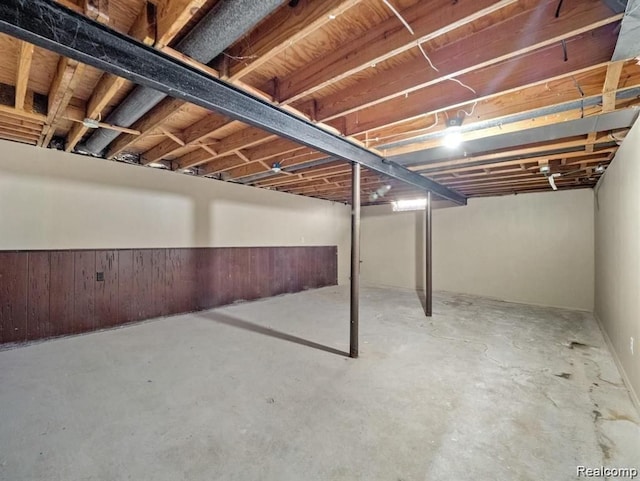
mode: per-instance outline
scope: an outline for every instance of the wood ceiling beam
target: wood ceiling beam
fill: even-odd
[[[24,134],[30,136],[35,136],[39,138],[40,134],[40,129],[36,129],[19,125],[19,124],[10,123],[0,120],[0,130],[7,131],[11,131],[17,134]]]
[[[588,152],[593,152],[594,148],[594,146],[597,136],[597,132],[590,132],[588,135],[587,139],[586,150]]]
[[[601,113],[601,108],[592,101],[600,97],[600,92],[606,68],[601,66],[593,70],[551,82],[536,85],[478,102],[473,119],[480,122],[492,120],[496,122],[505,117],[505,123],[499,123],[494,127],[466,131],[462,137],[467,141],[559,123]],[[378,147],[383,155],[390,156],[441,147],[442,137],[433,137],[422,141],[418,139],[394,147],[386,148]],[[393,131],[393,138],[404,129],[411,129],[412,121],[379,130],[373,131],[374,136],[380,134],[383,138]],[[640,84],[640,71],[636,68],[630,70],[626,80],[629,88],[637,88]],[[563,104],[581,99],[593,105],[583,109],[565,110],[561,108]],[[552,108],[556,104],[560,110],[557,114],[539,115],[535,116],[535,109]],[[515,122],[508,122],[509,115],[522,113],[532,111],[530,118]],[[618,103],[618,108],[626,108],[640,103],[640,99],[632,98]],[[437,125],[429,134],[443,131],[445,126]],[[585,96],[581,98],[575,84],[580,85]],[[413,134],[404,140],[408,140],[417,136]],[[377,144],[389,141],[381,139]],[[455,115],[454,111],[448,115]]]
[[[199,175],[202,176],[210,175],[226,171],[227,170],[245,164],[245,161],[236,154],[234,153],[224,157],[216,158],[214,161],[210,162],[206,165],[199,167],[198,172]]]
[[[430,0],[421,2],[401,12],[405,19],[413,28],[415,35],[411,34],[396,17],[392,16],[357,39],[353,39],[340,48],[280,81],[280,102],[287,104],[298,100],[351,75],[415,47],[418,42],[423,42],[442,35],[511,4],[515,0],[477,0],[473,2],[459,2],[453,3],[449,0]]]
[[[189,168],[197,166],[203,163],[213,161],[217,158],[225,157],[230,153],[234,152],[246,147],[251,147],[278,138],[273,134],[253,127],[249,127],[226,137],[216,144],[215,150],[217,154],[216,156],[207,158],[205,155],[193,153],[187,154],[177,159],[177,162],[181,169]]]
[[[488,195],[507,194],[517,194],[536,191],[553,191],[547,179],[537,181],[523,182],[513,185],[503,185],[480,187],[472,187],[462,188],[466,195],[471,196],[482,194]],[[577,179],[573,178],[567,179],[555,178],[555,181],[559,191],[564,188],[575,187]],[[578,184],[586,187],[590,187],[596,183],[595,179],[593,182]]]
[[[414,170],[435,169],[447,167],[463,165],[468,163],[485,161],[490,160],[500,161],[503,157],[524,156],[528,156],[534,154],[540,154],[540,156],[531,156],[536,158],[545,155],[549,156],[549,152],[556,150],[567,150],[582,147],[591,142],[595,145],[612,141],[608,134],[604,133],[598,135],[591,140],[582,136],[529,146],[522,146],[505,149],[501,151],[475,155],[471,156],[413,165],[409,169]],[[520,158],[519,162],[531,162],[526,158]],[[566,154],[556,154],[558,157]]]
[[[612,62],[608,65],[607,72],[602,92],[602,113],[610,112],[615,110],[616,98],[616,91],[617,93],[620,78],[624,65],[624,61],[615,61],[617,62]]]
[[[200,148],[186,154],[176,161],[176,169],[182,170],[191,168],[200,165],[216,158],[218,154],[207,149]]]
[[[23,127],[32,130],[40,132],[42,128],[44,121],[38,121],[26,118],[15,117],[4,113],[0,112],[0,122],[7,124]]]
[[[27,92],[33,54],[35,47],[34,45],[27,42],[21,41],[20,44],[16,77],[15,102],[15,108],[23,111],[25,103],[25,99]]]
[[[362,0],[325,0],[321,1],[307,0],[302,0],[294,7],[284,7],[279,9],[265,22],[248,34],[244,40],[228,50],[227,54],[229,62],[228,69],[228,79],[233,82],[249,74],[267,63],[282,53],[289,47],[325,25],[361,1]]]
[[[196,11],[206,4],[206,0],[161,0],[157,7],[157,33],[152,44],[157,48],[170,55],[213,76],[218,77],[218,72],[200,63],[195,61],[168,47],[168,45],[173,39],[186,25]],[[141,132],[140,136],[128,134],[119,136],[110,146],[107,151],[107,157],[112,158],[126,150],[134,143],[144,138],[178,112],[187,103],[176,99],[165,99],[147,114],[136,122],[131,128]],[[148,29],[134,26],[136,31],[148,31]],[[145,12],[141,12],[142,17]]]
[[[133,124],[130,128],[142,132],[139,136],[131,134],[120,135],[115,141],[111,143],[107,151],[106,158],[112,158],[125,151],[134,143],[150,134],[156,129],[160,127],[172,116],[177,114],[188,103],[182,100],[170,97],[166,97],[144,116]]]
[[[332,167],[329,169],[321,169],[307,173],[300,173],[296,172],[287,176],[277,175],[266,180],[253,183],[255,185],[260,187],[275,186],[281,186],[303,180],[311,180],[320,177],[324,177],[330,175],[345,174],[349,172],[351,167],[348,163],[342,163],[341,165]]]
[[[171,139],[167,139],[144,153],[141,160],[144,165],[152,162],[156,162],[164,158],[171,156],[182,149],[186,146],[194,145],[214,136],[219,129],[227,125],[232,123],[229,119],[218,114],[209,114],[204,117],[190,126],[183,130],[180,136],[184,141],[184,145],[180,145]]]
[[[29,144],[36,145],[39,139],[39,135],[35,138],[29,137],[25,137],[20,135],[16,135],[0,131],[0,138],[7,140],[15,141]]]
[[[341,126],[340,120],[345,119],[344,135],[352,135],[400,122],[419,116],[466,105],[478,101],[563,77],[570,77],[596,66],[607,64],[615,47],[617,35],[612,25],[596,29],[592,34],[575,37],[567,43],[568,59],[564,61],[562,49],[559,45],[554,48],[546,48],[460,76],[459,80],[475,89],[476,93],[450,82],[442,82],[417,91],[406,97],[399,97],[353,113],[328,123],[337,127]],[[572,99],[581,97],[574,84]],[[515,104],[519,111],[522,106]]]
[[[384,69],[378,74],[359,81],[356,88],[348,88],[317,100],[316,117],[318,121],[326,121],[412,92],[449,79],[552,45],[622,19],[623,14],[615,14],[600,0],[572,0],[564,2],[561,16],[555,17],[558,0],[548,0],[542,3],[536,0],[526,0],[517,5],[520,13],[460,40],[428,53],[430,59],[439,71],[432,70],[418,50],[418,56],[390,69]],[[449,89],[458,88],[449,83]],[[515,43],[514,38],[521,39]]]
[[[318,183],[318,185],[306,186],[298,188],[294,188],[278,189],[278,190],[300,195],[307,195],[311,193],[326,195],[337,192],[341,192],[348,188],[348,181],[341,184],[336,184],[329,181],[331,183]],[[364,189],[370,188],[373,186],[379,187],[385,183],[377,178],[370,178],[368,179],[361,179],[361,188]]]
[[[266,144],[244,149],[243,153],[251,160],[267,160],[274,157],[304,150],[307,148],[286,139],[281,139],[277,138]]]
[[[265,170],[264,166],[259,160],[254,162],[246,163],[233,168],[229,169],[224,172],[228,173],[229,179],[238,179],[261,172]]]
[[[93,20],[100,22],[98,23],[108,24],[110,19],[109,12],[109,0],[83,0],[84,12],[85,15]]]
[[[533,178],[544,177],[538,170],[532,170],[525,173],[518,173],[508,172],[501,174],[486,175],[483,177],[468,177],[462,176],[454,180],[448,179],[441,179],[437,181],[456,189],[472,185],[493,185],[512,182],[517,182]],[[575,165],[571,165],[571,169],[563,169],[558,172],[567,172],[580,169],[581,172],[589,168],[587,165],[582,166],[582,162]],[[588,164],[598,164],[604,161],[607,157],[599,157],[583,163]],[[557,172],[559,169],[552,169]]]
[[[155,46],[161,48],[168,45],[189,22],[194,14],[207,3],[207,0],[159,0],[157,3],[157,40]]]
[[[562,158],[566,159],[583,158],[591,153],[584,151],[578,151],[576,152],[567,152],[560,154],[547,155],[523,159],[500,161],[484,164],[474,166],[473,164],[468,165],[469,161],[464,166],[453,168],[436,168],[425,171],[424,169],[420,171],[422,175],[433,176],[456,173],[462,173],[470,171],[480,168],[492,168],[508,166],[518,166],[523,163],[540,162],[547,162],[551,159],[557,159]],[[607,148],[591,154],[592,155],[602,155],[602,153],[609,153],[617,150],[617,148]],[[567,165],[571,165],[572,162],[567,162]]]
[[[17,109],[13,106],[6,105],[0,104],[0,114],[2,114],[20,119],[25,119],[36,122],[42,124],[47,120],[47,116],[43,114],[26,110],[21,110]],[[29,92],[26,96],[29,97]]]
[[[49,91],[48,104],[48,112],[46,122],[43,128],[41,136],[38,142],[38,146],[47,146],[55,133],[56,127],[58,123],[62,118],[75,90],[81,79],[85,69],[85,65],[65,57],[61,57],[58,63],[58,67]]]
[[[107,73],[103,73],[87,103],[85,118],[97,120],[101,117],[104,110],[127,83],[126,79]],[[155,21],[153,9],[147,4],[145,4],[129,31],[129,35],[147,45],[153,45],[155,41]],[[74,123],[70,131],[67,136],[65,144],[65,151],[69,152],[73,150],[88,131],[89,129],[81,123]]]

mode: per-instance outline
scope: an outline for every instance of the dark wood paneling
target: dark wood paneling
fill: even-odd
[[[197,283],[196,287],[197,297],[197,308],[200,310],[209,309],[217,306],[217,276],[215,249],[203,249],[196,249]]]
[[[289,271],[286,268],[286,255],[284,249],[275,248],[270,250],[270,271],[272,274],[272,295],[279,295],[287,292]]]
[[[231,248],[216,249],[217,288],[218,294],[216,295],[217,305],[225,305],[230,303],[234,300],[233,267],[232,259],[234,251],[235,250]]]
[[[154,285],[153,258],[153,250],[143,249],[134,251],[133,296],[133,320],[140,320],[152,317],[156,309],[153,305],[155,297],[153,290]]]
[[[206,309],[243,300],[248,300],[337,283],[337,247],[285,247],[105,250],[0,252],[0,342],[15,342],[83,332],[163,315]],[[97,273],[102,273],[104,280],[97,280]]]
[[[75,274],[74,263],[74,253],[71,251],[52,251],[50,257],[51,264],[50,291],[50,303],[51,335],[54,336],[73,333],[74,308],[74,278]]]
[[[102,273],[104,277],[103,282],[96,279],[95,286],[95,323],[98,328],[113,326],[121,323],[119,301],[119,260],[120,252],[116,250],[96,251],[96,273]]]
[[[134,250],[120,250],[118,253],[118,300],[117,323],[120,324],[135,320],[134,309]]]
[[[149,317],[155,317],[167,315],[169,313],[165,293],[166,281],[165,277],[166,273],[166,249],[154,249],[151,251],[152,255],[152,295],[153,303],[150,312]]]
[[[198,274],[197,257],[198,259],[198,249],[168,249],[166,255],[166,282],[165,293],[167,301],[168,313],[190,312],[198,309],[198,288],[197,284]]]
[[[255,258],[252,266],[256,271],[255,290],[256,298],[263,298],[272,295],[272,277],[270,269],[270,255],[271,249],[267,248],[255,248]]]
[[[28,299],[27,322],[27,339],[32,340],[44,338],[52,336],[55,331],[51,324],[50,307],[50,286],[51,264],[51,252],[32,252],[28,253]]]
[[[96,251],[76,251],[74,254],[74,268],[75,272],[74,291],[74,316],[72,332],[79,333],[90,331],[97,328],[95,321],[95,292],[96,276]]]
[[[7,252],[0,252],[0,342],[4,343],[25,341],[27,337],[27,311],[28,289],[28,253],[24,252],[17,253]]]

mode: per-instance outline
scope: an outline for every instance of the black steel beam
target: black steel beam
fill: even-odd
[[[428,191],[460,204],[466,204],[466,197],[444,186],[413,172],[366,149],[342,137],[317,126],[306,120],[232,86],[153,48],[146,46],[99,23],[93,21],[50,0],[1,0],[0,5],[0,32],[4,33],[67,57],[142,85],[257,127],[344,160],[358,163],[372,170]]]
[[[360,263],[360,221],[361,199],[361,175],[360,164],[352,163],[352,189],[351,222],[351,261],[350,306],[350,357],[357,358],[359,354],[359,285]]]

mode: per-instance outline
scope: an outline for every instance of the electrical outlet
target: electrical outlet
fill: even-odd
[[[634,355],[634,338],[632,337],[630,337],[630,350],[632,355]]]

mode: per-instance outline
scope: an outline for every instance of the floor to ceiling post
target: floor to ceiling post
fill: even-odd
[[[427,192],[427,201],[425,209],[425,278],[425,313],[427,317],[432,317],[432,293],[433,289],[432,282],[432,204],[432,199],[431,192]]]
[[[352,165],[352,198],[351,221],[351,281],[350,304],[350,357],[357,358],[359,349],[358,343],[359,321],[359,283],[360,261],[360,179],[361,176],[360,164],[354,162]]]

